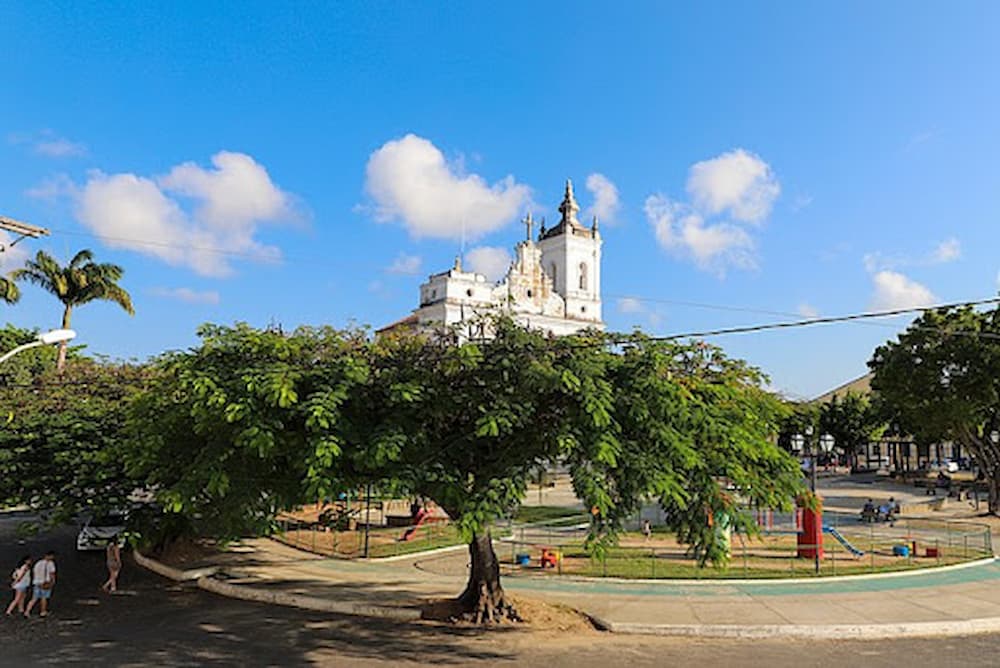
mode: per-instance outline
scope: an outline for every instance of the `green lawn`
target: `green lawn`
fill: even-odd
[[[521,505],[516,511],[513,518],[515,522],[529,524],[533,523],[546,522],[569,518],[578,517],[582,520],[586,520],[587,516],[583,510],[578,508],[570,508],[559,506],[525,506]]]

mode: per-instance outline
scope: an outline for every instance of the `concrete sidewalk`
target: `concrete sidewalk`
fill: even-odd
[[[1000,632],[1000,562],[989,560],[977,564],[879,576],[861,576],[788,581],[646,581],[588,580],[536,575],[505,575],[504,586],[510,592],[549,602],[566,604],[587,614],[604,627],[616,632],[715,637],[747,637],[882,638]],[[426,598],[454,597],[465,585],[468,553],[462,548],[387,562],[363,562],[318,558],[265,538],[242,542],[225,556],[223,582],[252,592],[281,592],[283,602],[294,601],[296,596],[337,601],[339,605],[376,606],[412,616]]]

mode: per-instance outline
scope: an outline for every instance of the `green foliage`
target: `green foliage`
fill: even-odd
[[[671,525],[703,561],[723,562],[727,556],[720,526],[753,531],[746,505],[788,508],[800,487],[797,463],[773,443],[784,406],[762,387],[761,373],[709,346],[656,342],[638,335],[622,350],[615,349],[604,334],[592,332],[554,339],[501,318],[488,324],[492,338],[459,345],[445,336],[406,336],[367,341],[361,333],[305,328],[288,335],[247,327],[202,327],[202,346],[161,358],[152,385],[134,404],[129,471],[155,490],[169,509],[191,518],[194,528],[226,536],[269,529],[277,511],[366,483],[428,498],[444,508],[468,541],[485,534],[494,520],[512,513],[541,465],[563,461],[570,469],[577,494],[593,512],[591,547],[598,552],[612,545],[625,520],[649,500],[658,501],[669,511]]]
[[[820,410],[816,404],[807,402],[791,402],[786,407],[786,412],[781,420],[778,437],[778,445],[790,453],[793,449],[792,438],[796,435],[805,435],[810,428],[814,434],[819,432]]]
[[[20,300],[20,291],[14,280],[6,276],[0,276],[0,300],[1,300],[9,304],[13,304]]]
[[[867,444],[878,437],[884,429],[884,424],[877,411],[866,396],[855,392],[848,392],[842,397],[834,395],[830,401],[820,406],[819,423],[819,433],[834,436],[835,447],[848,454],[855,454]]]
[[[625,520],[637,512],[645,499],[656,499],[667,512],[668,523],[700,562],[725,563],[728,558],[727,529],[756,532],[748,507],[788,508],[800,487],[801,477],[797,463],[774,443],[784,408],[779,399],[762,389],[763,375],[741,361],[729,359],[717,348],[700,344],[685,345],[654,341],[637,335],[621,354],[603,352],[604,382],[612,401],[602,426],[567,454],[577,492],[594,514],[593,546],[599,552],[613,543]]]
[[[301,328],[288,335],[272,330],[259,331],[241,323],[233,328],[205,325],[199,331],[203,344],[195,350],[164,355],[155,364],[156,373],[148,389],[133,403],[130,424],[131,437],[127,460],[129,472],[157,493],[166,510],[190,519],[189,529],[226,538],[269,531],[276,511],[330,494],[344,475],[341,463],[345,429],[341,416],[344,402],[368,374],[362,357],[355,352],[365,344],[359,333],[322,328]]]
[[[890,416],[900,430],[913,435],[917,442],[929,444],[949,440],[957,441],[974,454],[982,470],[990,482],[990,508],[992,512],[1000,511],[1000,448],[990,440],[990,434],[1000,428],[1000,308],[981,313],[970,307],[927,311],[893,342],[889,342],[877,348],[869,364],[874,374],[872,385],[884,415]]]
[[[40,363],[44,369],[27,382],[6,382],[0,388],[3,410],[0,437],[0,502],[5,505],[25,504],[43,512],[51,522],[64,521],[83,511],[102,511],[124,507],[136,484],[124,472],[122,454],[127,402],[144,383],[145,371],[133,365],[105,364],[83,359],[72,362],[63,375],[55,375],[52,350],[43,351]],[[8,326],[0,335],[0,339],[23,336],[26,332]]]
[[[23,351],[10,358],[0,365],[0,388],[8,388],[14,385],[24,385],[32,383],[37,378],[56,368],[56,350],[51,346],[40,346]],[[0,353],[4,353],[24,344],[30,343],[37,340],[38,330],[30,330],[17,327],[11,324],[6,324],[0,331]]]

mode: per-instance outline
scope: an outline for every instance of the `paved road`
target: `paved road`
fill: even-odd
[[[842,641],[837,643],[702,641],[666,638],[616,637],[598,633],[563,636],[531,633],[515,629],[488,632],[359,620],[229,600],[167,582],[127,564],[121,582],[127,593],[112,598],[97,591],[103,576],[101,555],[75,555],[72,531],[63,530],[20,544],[13,534],[15,520],[0,515],[0,563],[5,569],[24,552],[36,554],[51,544],[59,551],[60,581],[53,598],[53,615],[47,620],[0,619],[0,666],[80,665],[133,666],[390,666],[410,664],[539,666],[587,668],[606,668],[627,663],[636,668],[651,666],[837,666],[897,666],[903,664],[994,666],[1000,649],[1000,636],[867,643]]]

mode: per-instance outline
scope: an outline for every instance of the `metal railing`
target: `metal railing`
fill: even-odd
[[[891,524],[862,524],[857,521],[826,524],[837,533],[825,533],[822,546],[799,544],[793,516],[786,522],[773,523],[757,537],[736,533],[730,535],[729,562],[723,567],[700,566],[684,546],[676,543],[669,533],[655,532],[648,541],[641,536],[627,534],[620,545],[606,550],[599,556],[592,555],[585,548],[586,525],[516,527],[510,540],[498,544],[498,555],[508,572],[526,571],[562,575],[648,579],[681,578],[780,578],[843,575],[885,572],[954,564],[993,556],[990,528],[986,525],[959,521],[900,519]],[[817,563],[811,551],[820,546],[823,554]],[[543,556],[548,556],[546,567],[542,565]]]
[[[363,525],[353,530],[341,531],[319,523],[303,522],[283,517],[279,522],[279,530],[271,537],[298,549],[326,556],[346,558],[359,558],[365,556],[365,529]],[[450,522],[434,521],[415,526],[385,527],[368,527],[368,558],[378,558],[413,553],[461,543],[457,529]]]

